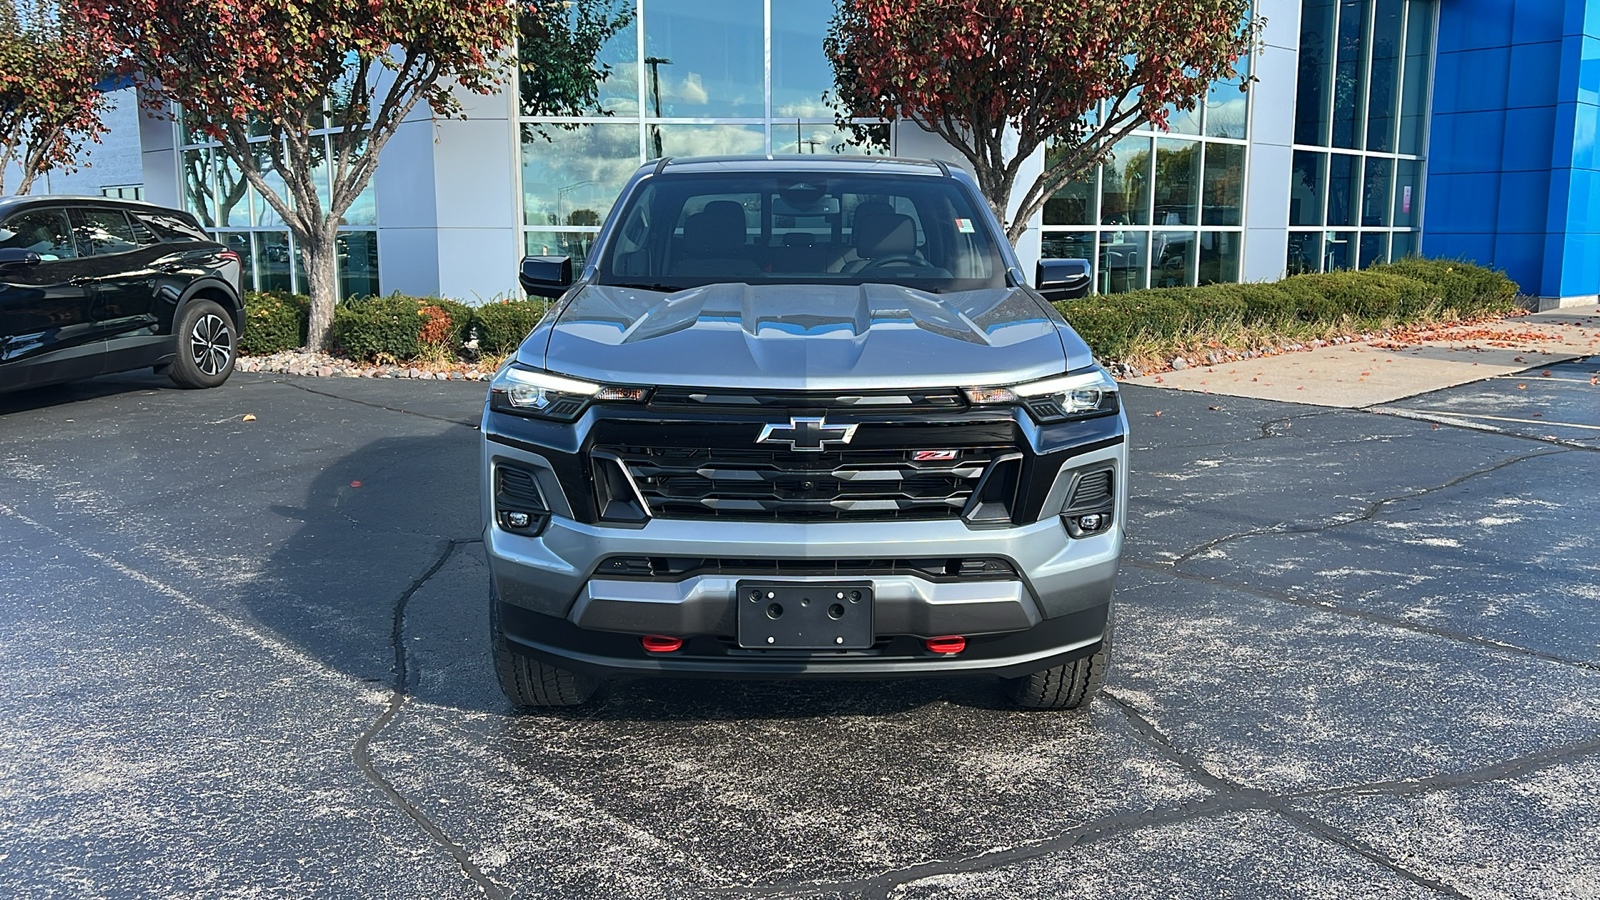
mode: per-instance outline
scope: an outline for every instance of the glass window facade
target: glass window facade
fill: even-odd
[[[278,214],[248,182],[237,164],[212,144],[193,143],[179,149],[180,186],[184,209],[194,214],[215,238],[241,256],[244,290],[307,292],[304,258]],[[378,267],[377,213],[374,181],[370,181],[345,214],[335,248],[340,298],[380,294]],[[315,138],[322,142],[324,162],[314,170],[320,198],[325,209],[332,192],[327,136],[325,131]],[[270,155],[264,139],[257,143],[256,159],[265,179],[282,197],[287,194],[281,175],[271,170]],[[204,134],[183,124],[180,118],[178,133],[182,142],[206,141]]]
[[[1046,203],[1043,214],[1042,253],[1043,258],[1083,258],[1091,261],[1095,291],[1109,293],[1152,287],[1183,286],[1239,280],[1243,239],[1246,133],[1250,96],[1239,88],[1249,76],[1249,58],[1240,59],[1238,77],[1214,84],[1195,110],[1170,115],[1169,130],[1141,129],[1116,144],[1106,161],[1080,180],[1063,186]],[[1054,151],[1046,151],[1046,166],[1054,162]]]
[[[1420,247],[1423,158],[1437,0],[1303,0],[1289,216],[1291,230],[1286,266],[1290,274],[1369,266],[1405,256]]]
[[[642,162],[663,156],[813,153],[860,154],[847,131],[838,128],[823,95],[833,88],[833,72],[821,47],[834,11],[834,0],[617,0],[616,9],[633,13],[629,24],[604,45],[599,58],[611,70],[599,88],[599,109],[577,117],[538,117],[524,96],[520,121],[524,245],[530,252],[570,255],[580,264],[626,181]],[[540,48],[523,44],[520,53],[536,63]]]

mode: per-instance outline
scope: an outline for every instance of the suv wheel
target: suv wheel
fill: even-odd
[[[1099,648],[1093,655],[1019,678],[1007,680],[1008,692],[1014,703],[1024,708],[1045,709],[1075,709],[1087,705],[1103,684],[1108,668],[1111,643],[1111,629],[1109,624]]]
[[[236,336],[232,320],[222,307],[209,300],[194,300],[185,306],[174,328],[177,344],[177,353],[168,371],[169,376],[178,386],[186,388],[209,388],[221,385],[233,371],[236,357]]]
[[[491,598],[491,643],[497,677],[502,691],[513,704],[523,707],[556,707],[581,705],[591,699],[599,684],[594,678],[554,666],[515,651],[509,645],[500,622],[500,604],[497,598]]]

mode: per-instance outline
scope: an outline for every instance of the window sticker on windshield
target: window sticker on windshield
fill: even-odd
[[[970,219],[962,218],[956,218],[955,222],[960,233],[975,233],[974,225]]]

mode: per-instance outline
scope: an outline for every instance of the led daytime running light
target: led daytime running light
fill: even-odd
[[[542,372],[533,372],[508,365],[500,374],[499,378],[520,385],[581,396],[592,397],[601,392],[601,385],[577,380]]]
[[[1016,386],[1012,389],[1017,396],[1024,397],[1059,394],[1078,390],[1091,389],[1103,391],[1113,391],[1117,390],[1115,382],[1102,372],[1096,371],[1087,373],[1058,377]]]

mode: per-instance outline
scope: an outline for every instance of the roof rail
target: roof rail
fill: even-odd
[[[943,176],[949,177],[951,173],[949,166],[942,160],[936,159],[931,160],[935,163],[940,170]]]
[[[660,175],[672,158],[664,156],[659,160],[653,173],[653,175]]]

